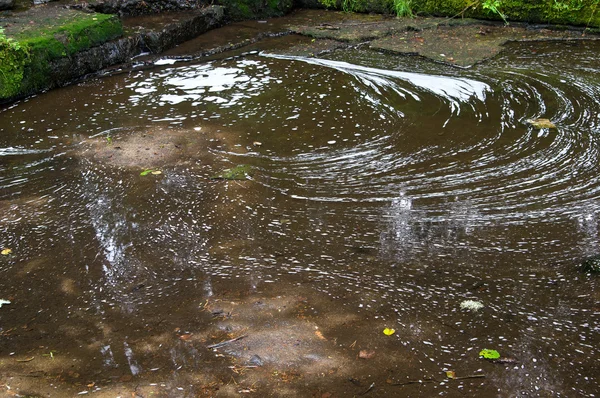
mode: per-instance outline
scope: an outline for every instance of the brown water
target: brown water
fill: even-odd
[[[13,253],[0,259],[0,298],[13,302],[0,308],[0,365],[2,382],[57,396],[135,390],[155,388],[158,396],[227,396],[246,391],[257,396],[359,395],[375,382],[369,396],[595,396],[599,394],[600,293],[597,278],[576,271],[575,264],[598,251],[600,138],[600,42],[515,44],[494,60],[464,71],[414,58],[349,50],[311,59],[252,52],[199,64],[176,63],[56,90],[16,104],[0,113],[1,244]],[[241,163],[254,168],[250,181],[216,181],[209,178],[221,169]],[[212,352],[206,345],[244,334],[256,340]],[[495,349],[513,362],[498,365],[478,358],[483,348]],[[265,364],[240,375],[226,366],[246,363],[256,353]],[[535,130],[525,120],[540,117],[553,120],[557,130]],[[445,380],[446,370],[457,370],[457,376],[485,373],[485,379]],[[478,300],[486,306],[475,314],[459,307],[464,299]],[[356,359],[358,347],[377,351],[376,360]],[[292,345],[276,346],[290,336],[308,351],[290,352]],[[117,156],[134,137],[138,145],[125,160]],[[392,386],[391,381],[426,380],[420,385]],[[176,157],[160,157],[172,138]],[[161,175],[139,175],[146,168],[160,169]],[[397,329],[392,337],[382,335],[383,326]],[[349,377],[362,382],[360,388],[347,381]],[[325,338],[313,339],[316,326]]]

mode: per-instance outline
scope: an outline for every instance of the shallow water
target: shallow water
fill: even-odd
[[[276,295],[301,287],[305,293],[329,297],[323,317],[345,312],[396,327],[395,343],[415,360],[411,370],[416,378],[459,368],[470,374],[483,370],[489,376],[480,384],[449,388],[444,382],[419,392],[422,396],[495,393],[501,396],[593,396],[599,392],[600,295],[596,278],[577,272],[575,264],[598,251],[598,215],[600,208],[600,127],[600,42],[567,43],[513,44],[495,60],[464,70],[409,57],[396,57],[363,50],[336,51],[323,58],[305,58],[253,52],[203,63],[177,63],[89,82],[45,94],[14,105],[0,113],[0,193],[2,245],[14,253],[0,259],[0,296],[14,302],[0,309],[0,330],[8,336],[0,345],[2,357],[51,347],[61,335],[69,357],[89,359],[79,372],[87,375],[126,369],[135,377],[159,366],[163,381],[182,367],[174,342],[143,351],[155,330],[185,324],[185,312],[220,294],[268,291]],[[211,144],[205,157],[188,150],[176,161],[136,165],[114,164],[110,157],[87,157],[88,143],[112,137],[109,146],[137,133],[167,134],[170,127],[203,137]],[[255,169],[249,182],[214,181],[209,178],[222,168],[246,163]],[[477,359],[482,348],[496,349],[517,362],[499,366]],[[480,300],[486,307],[476,314],[459,309],[463,299]],[[558,129],[534,129],[526,119],[552,119]],[[202,354],[187,352],[186,368],[202,369]],[[150,167],[162,170],[162,175],[140,176],[140,171]],[[32,331],[19,337],[7,332],[25,325]],[[352,337],[352,329],[337,331],[340,339]]]

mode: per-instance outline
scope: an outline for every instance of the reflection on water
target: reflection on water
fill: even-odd
[[[170,317],[180,303],[199,303],[218,294],[225,279],[235,291],[252,292],[270,284],[283,291],[299,284],[331,297],[333,307],[360,314],[373,314],[397,325],[399,341],[414,352],[420,367],[453,370],[483,348],[494,348],[517,359],[506,367],[513,370],[490,382],[499,390],[516,395],[555,394],[592,396],[598,390],[599,297],[595,279],[576,273],[573,266],[580,258],[597,253],[598,242],[600,71],[595,42],[568,48],[537,42],[535,57],[524,43],[495,61],[466,70],[356,50],[330,54],[327,60],[252,53],[203,64],[169,65],[52,92],[13,106],[0,114],[0,173],[3,247],[11,247],[16,255],[1,262],[0,290],[20,299],[24,312],[9,319],[16,326],[38,311],[67,321],[76,310],[96,333],[98,356],[106,367],[126,366],[134,376],[156,368],[125,334],[119,339],[106,337],[109,322],[126,331],[134,318],[146,326],[130,331],[141,338],[153,335],[149,319]],[[145,164],[133,168],[112,163],[111,158],[86,158],[84,141],[111,138],[116,152],[120,138],[148,130],[154,126],[176,126],[193,134],[221,134],[227,137],[202,157],[192,155],[161,167],[162,175],[139,175]],[[157,344],[169,359],[164,372],[200,364],[199,354],[175,343]],[[255,170],[250,182],[213,181],[208,178],[223,167],[245,163]],[[53,286],[65,275],[77,282],[80,296],[53,298]],[[458,308],[465,298],[482,301],[486,309],[474,316]],[[555,130],[535,130],[526,119],[548,117],[559,127]]]

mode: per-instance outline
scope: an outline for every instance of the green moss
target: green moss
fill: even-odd
[[[17,95],[19,92],[23,78],[25,65],[28,59],[28,52],[22,47],[18,43],[7,40],[4,36],[0,36],[0,59],[2,60],[0,63],[0,98],[8,98]]]
[[[46,88],[51,84],[51,62],[59,58],[72,56],[78,52],[106,42],[122,35],[122,26],[119,18],[111,15],[76,13],[65,20],[54,23],[43,23],[39,29],[28,28],[14,33],[11,38],[17,44],[21,50],[12,52],[6,57],[0,57],[0,70],[3,74],[0,92],[0,99],[6,99],[21,94],[26,94]],[[5,45],[0,51],[6,51]]]
[[[248,165],[239,165],[233,168],[226,169],[219,173],[210,178],[212,179],[223,180],[247,180],[252,174],[252,168]]]

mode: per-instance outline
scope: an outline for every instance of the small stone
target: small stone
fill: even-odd
[[[264,363],[261,357],[255,354],[255,355],[252,356],[249,361],[249,364],[253,366],[263,366]]]

